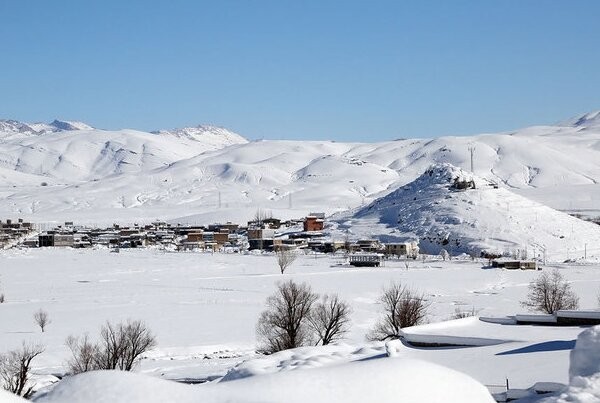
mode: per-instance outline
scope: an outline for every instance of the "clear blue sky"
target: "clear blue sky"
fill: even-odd
[[[549,123],[600,108],[600,1],[473,0],[431,1],[270,1],[14,0],[0,0],[0,117],[29,121],[48,121],[57,118],[82,120],[102,129],[133,128],[147,130],[210,123],[227,127],[249,138],[316,139],[371,141],[407,137],[421,137],[501,131],[536,124]]]

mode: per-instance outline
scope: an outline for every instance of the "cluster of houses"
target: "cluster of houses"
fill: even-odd
[[[84,248],[96,246],[104,246],[115,249],[158,246],[179,250],[229,251],[261,250],[296,249],[327,253],[334,253],[339,250],[361,254],[364,258],[357,259],[355,265],[365,265],[378,266],[384,255],[417,257],[419,245],[415,242],[385,244],[375,239],[366,239],[354,241],[333,239],[325,230],[325,213],[311,213],[304,218],[284,221],[273,217],[257,218],[244,225],[228,222],[224,224],[198,225],[182,225],[158,221],[142,225],[121,226],[116,224],[108,227],[98,227],[82,225],[76,225],[72,222],[67,222],[45,231],[35,230],[34,226],[21,220],[14,224],[9,220],[1,225],[0,240],[9,239],[16,245],[28,247],[61,247]],[[372,254],[372,258],[366,259],[364,254]]]
[[[5,221],[0,220],[0,249],[8,248],[19,243],[24,239],[36,231],[30,222],[25,222],[21,219],[19,219],[14,223],[10,218]]]

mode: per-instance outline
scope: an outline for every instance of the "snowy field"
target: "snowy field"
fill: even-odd
[[[118,254],[105,250],[39,249],[13,249],[0,253],[0,287],[7,299],[0,307],[0,352],[20,346],[22,340],[44,343],[46,351],[35,363],[35,372],[41,383],[51,381],[51,374],[63,374],[68,351],[64,344],[66,337],[89,332],[94,339],[105,320],[115,322],[129,318],[145,320],[157,337],[159,346],[142,361],[138,371],[166,379],[201,381],[225,375],[235,365],[256,355],[255,324],[267,298],[274,290],[278,281],[290,278],[310,284],[318,293],[337,293],[353,306],[352,327],[345,344],[291,353],[298,356],[275,356],[268,361],[252,360],[253,370],[263,373],[385,356],[385,345],[365,343],[365,335],[378,317],[380,309],[377,299],[383,287],[395,280],[424,292],[431,304],[428,326],[406,330],[418,334],[442,334],[496,339],[497,343],[480,347],[427,349],[401,346],[396,353],[402,357],[420,359],[461,371],[485,385],[503,384],[508,376],[512,387],[527,388],[539,381],[568,383],[569,352],[582,329],[577,327],[554,328],[490,324],[471,318],[439,324],[434,323],[450,319],[457,307],[465,312],[473,310],[480,316],[505,316],[523,312],[518,303],[526,295],[528,284],[539,272],[483,268],[484,261],[456,260],[445,262],[438,259],[410,261],[407,268],[404,261],[388,261],[382,268],[355,268],[340,266],[340,259],[323,255],[301,256],[284,276],[280,274],[274,257],[269,255],[170,253],[158,250],[123,250]],[[595,309],[600,282],[600,264],[557,265],[579,295],[581,309]],[[43,334],[35,324],[32,315],[39,307],[49,311],[52,322]]]

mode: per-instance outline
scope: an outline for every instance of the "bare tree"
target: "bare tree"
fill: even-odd
[[[100,355],[100,350],[98,345],[90,341],[87,332],[84,336],[80,337],[69,336],[65,343],[72,353],[72,357],[67,363],[67,365],[71,374],[76,374],[99,369],[98,359]]]
[[[35,386],[30,379],[31,365],[33,360],[38,356],[43,353],[44,349],[42,346],[23,343],[20,349],[10,351],[6,354],[0,356],[0,379],[3,384],[3,388],[8,391],[26,398],[30,397]]]
[[[117,369],[127,371],[131,371],[141,358],[143,354],[153,348],[156,344],[156,340],[144,322],[137,320],[133,321],[129,320],[125,323],[113,324],[108,322],[100,329],[100,343],[92,343],[86,334],[81,338],[70,337],[65,341],[72,353],[72,357],[68,364],[72,373],[77,373],[100,369]]]
[[[556,269],[550,273],[544,272],[535,280],[529,284],[529,292],[525,300],[521,301],[522,306],[530,310],[543,312],[552,314],[559,310],[568,309],[577,309],[579,304],[579,298],[572,290],[570,284],[567,282],[559,271]]]
[[[321,297],[320,301],[315,304],[310,313],[309,319],[309,323],[316,336],[316,344],[321,343],[325,345],[343,338],[348,331],[350,320],[351,308],[348,303],[339,299],[338,295],[325,295]]]
[[[429,305],[424,296],[398,283],[392,283],[389,288],[385,288],[382,295],[379,300],[383,307],[384,311],[384,315],[376,324],[374,328],[367,336],[368,339],[374,341],[381,341],[400,337],[402,328],[417,325],[424,322]]]
[[[34,313],[33,317],[36,323],[40,328],[42,332],[44,332],[47,325],[51,323],[51,321],[47,312],[40,308],[39,310]]]
[[[450,256],[448,252],[444,249],[442,249],[439,254],[443,261],[451,259],[450,258]]]
[[[297,256],[293,250],[280,246],[275,249],[275,254],[279,268],[280,266],[281,275],[290,267],[295,260]]]
[[[120,325],[124,335],[125,347],[122,361],[119,369],[130,371],[137,363],[141,358],[143,354],[156,346],[156,339],[143,322],[138,320],[139,321],[128,321],[124,326]]]
[[[270,353],[309,344],[311,340],[311,334],[308,319],[313,305],[318,298],[317,294],[313,293],[310,286],[304,283],[298,284],[291,280],[279,284],[275,294],[267,298],[267,309],[261,313],[257,326],[257,335],[261,342],[263,351]]]

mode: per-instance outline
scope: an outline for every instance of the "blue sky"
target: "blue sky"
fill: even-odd
[[[102,129],[133,128],[148,130],[209,123],[225,126],[249,138],[328,139],[343,141],[372,141],[408,137],[461,135],[508,130],[535,124],[552,123],[580,113],[600,109],[599,1],[472,0],[434,1],[220,1],[4,0],[0,1],[0,117],[29,121],[48,121],[57,118],[82,120]]]

